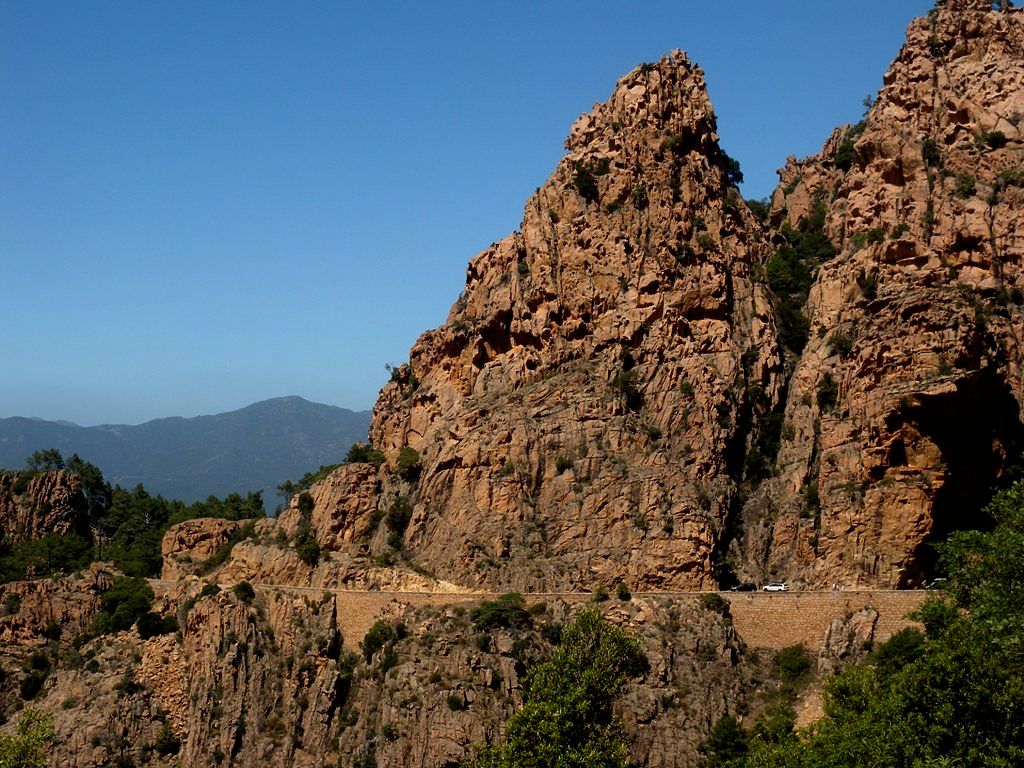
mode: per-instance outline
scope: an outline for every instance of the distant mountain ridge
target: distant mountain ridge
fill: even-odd
[[[22,467],[27,456],[39,449],[56,448],[66,456],[75,453],[100,467],[109,482],[130,488],[140,482],[152,493],[191,502],[213,495],[262,490],[268,509],[277,505],[276,486],[284,480],[295,479],[319,466],[341,462],[351,444],[366,439],[371,414],[308,401],[298,396],[267,399],[234,411],[214,415],[160,418],[137,425],[104,425],[85,427],[24,417],[0,418],[0,466],[14,469]]]

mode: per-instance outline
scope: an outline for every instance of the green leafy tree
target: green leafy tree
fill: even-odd
[[[750,737],[733,716],[725,715],[718,720],[701,749],[706,756],[704,764],[705,768],[744,768],[749,750]]]
[[[997,495],[984,512],[997,524],[992,532],[958,532],[941,549],[942,562],[949,574],[948,597],[938,597],[925,604],[917,615],[925,627],[924,636],[911,630],[895,635],[874,654],[871,663],[847,669],[826,685],[824,703],[826,717],[799,738],[782,739],[773,744],[759,743],[753,751],[748,765],[769,768],[850,768],[876,765],[897,768],[928,768],[942,766],[979,766],[1007,768],[1024,764],[1024,491],[1018,486]]]
[[[121,578],[114,581],[111,587],[101,594],[101,610],[96,619],[96,628],[99,633],[127,630],[132,627],[140,618],[149,613],[154,596],[152,589],[143,578]]]
[[[421,472],[422,467],[419,453],[414,449],[408,446],[404,446],[401,450],[397,459],[395,467],[395,472],[402,478],[411,482],[417,480]]]
[[[350,448],[347,455],[347,459],[348,463],[370,463],[377,467],[384,463],[386,458],[382,452],[378,449],[369,444],[355,443]]]
[[[66,469],[78,476],[82,486],[82,492],[85,497],[90,521],[94,522],[101,518],[111,504],[111,486],[106,481],[98,467],[84,460],[76,453],[66,460]]]
[[[14,735],[0,734],[0,768],[45,768],[49,762],[45,747],[54,737],[53,714],[34,709],[26,709],[20,717]]]
[[[26,469],[33,472],[38,472],[53,471],[65,469],[65,462],[60,452],[55,449],[48,449],[34,451],[26,460]]]
[[[563,629],[561,640],[550,661],[540,664],[530,673],[525,688],[523,706],[508,720],[504,745],[480,750],[477,761],[478,768],[626,768],[629,764],[627,747],[612,719],[612,705],[622,692],[629,678],[646,671],[647,661],[637,639],[622,629],[606,621],[597,608],[583,611]]]
[[[378,620],[370,628],[361,643],[361,648],[367,662],[371,661],[374,655],[388,644],[394,640],[396,636],[394,630],[390,624],[383,620]]]
[[[531,617],[526,607],[524,597],[517,593],[508,593],[500,596],[495,601],[483,600],[481,604],[470,611],[470,618],[476,628],[482,630],[491,630],[499,628],[521,628],[529,626],[531,622]]]

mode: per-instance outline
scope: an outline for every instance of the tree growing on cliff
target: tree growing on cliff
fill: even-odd
[[[63,470],[66,466],[63,458],[60,452],[55,449],[49,449],[45,450],[38,450],[32,453],[26,460],[26,470],[33,472],[41,472]]]
[[[612,705],[622,692],[629,678],[647,670],[647,660],[637,639],[621,628],[606,621],[598,609],[587,609],[564,627],[560,643],[549,662],[538,665],[529,675],[525,689],[523,707],[508,720],[504,745],[482,749],[476,761],[477,768],[625,768],[629,765],[627,747],[612,719]]]

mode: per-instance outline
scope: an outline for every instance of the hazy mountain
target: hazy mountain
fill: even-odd
[[[37,449],[56,448],[66,455],[75,453],[98,466],[110,482],[129,487],[141,482],[149,491],[189,502],[234,491],[263,490],[268,509],[277,505],[276,486],[285,479],[295,479],[320,465],[342,461],[351,443],[366,439],[371,414],[310,402],[299,397],[282,397],[259,402],[232,412],[191,418],[173,417],[154,420],[138,425],[103,425],[85,428],[69,423],[19,417],[0,419],[0,467],[21,468],[27,456]]]

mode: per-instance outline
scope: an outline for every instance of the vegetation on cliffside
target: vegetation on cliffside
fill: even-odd
[[[941,550],[950,577],[945,593],[925,604],[918,615],[926,631],[903,630],[880,647],[863,664],[847,669],[825,684],[825,717],[807,730],[787,733],[773,739],[745,731],[733,721],[718,724],[708,744],[707,768],[856,768],[869,765],[902,767],[977,766],[1008,768],[1024,764],[1024,488],[1017,486],[997,495],[985,511],[998,523],[992,532],[958,531]]]
[[[161,539],[169,527],[185,520],[203,517],[211,517],[235,520],[262,518],[264,514],[262,495],[258,492],[243,496],[233,493],[221,499],[211,496],[207,500],[189,505],[149,494],[140,483],[130,490],[108,484],[99,469],[75,455],[65,460],[57,450],[34,452],[26,461],[26,470],[17,473],[15,488],[28,489],[27,479],[42,472],[68,471],[77,476],[81,485],[84,524],[66,534],[50,533],[16,544],[0,536],[0,583],[29,578],[38,578],[82,568],[97,560],[111,562],[127,576],[149,577],[158,575],[161,567]],[[35,504],[35,500],[23,498],[20,503]]]
[[[612,717],[612,706],[632,677],[646,670],[647,660],[636,638],[604,619],[599,609],[590,609],[582,612],[563,629],[560,642],[551,659],[533,669],[526,682],[523,705],[506,723],[504,745],[482,750],[475,768],[625,768],[629,765],[627,744],[619,733]]]

